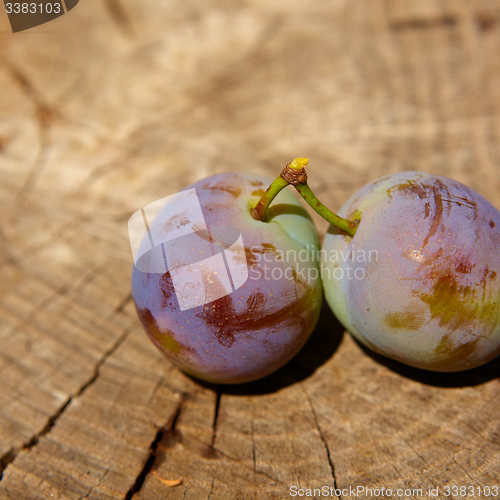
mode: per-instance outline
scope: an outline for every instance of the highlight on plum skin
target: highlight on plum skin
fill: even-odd
[[[137,312],[145,331],[152,341],[178,368],[195,377],[213,383],[235,384],[259,379],[277,370],[295,356],[310,336],[318,320],[322,299],[318,257],[319,239],[313,222],[297,198],[287,190],[281,191],[267,211],[267,222],[255,220],[250,212],[272,181],[259,175],[228,173],[205,178],[189,187],[196,189],[206,223],[209,228],[221,226],[237,228],[241,233],[248,270],[248,278],[243,285],[227,295],[205,304],[186,310],[180,309],[170,273],[148,273],[139,271],[135,265],[132,274],[132,293]],[[185,221],[182,214],[173,206],[166,207],[158,214],[160,226]]]
[[[360,217],[360,223],[353,238],[331,227],[324,239],[321,255],[322,275],[325,297],[333,312],[354,337],[370,349],[411,366],[436,371],[461,371],[481,365],[500,355],[500,212],[477,192],[459,182],[443,177],[417,172],[405,172],[383,177],[367,185],[351,197],[339,211],[339,215],[348,218]]]

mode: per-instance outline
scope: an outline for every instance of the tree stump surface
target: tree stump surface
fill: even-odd
[[[458,375],[425,372],[374,356],[354,342],[325,306],[312,339],[295,359],[267,379],[240,386],[213,386],[192,380],[167,362],[143,333],[130,296],[131,254],[126,221],[139,208],[211,174],[229,171],[253,172],[273,177],[295,156],[309,156],[309,184],[324,203],[335,210],[367,182],[382,175],[405,170],[420,170],[445,175],[470,185],[500,209],[500,0],[336,0],[312,3],[304,0],[186,1],[87,0],[53,22],[12,35],[5,11],[0,17],[0,472],[0,499],[142,500],[165,499],[290,499],[294,488],[338,488],[341,493],[327,498],[377,498],[376,494],[351,492],[358,487],[392,489],[392,498],[465,498],[459,494],[446,494],[445,486],[470,488],[467,499],[497,498],[482,488],[500,486],[500,360]],[[314,215],[321,235],[328,225]],[[429,496],[429,488],[439,488],[438,497]]]

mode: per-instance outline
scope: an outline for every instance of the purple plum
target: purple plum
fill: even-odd
[[[225,173],[204,179],[185,189],[196,190],[203,221],[193,219],[185,204],[167,201],[150,226],[153,241],[165,240],[172,228],[182,228],[184,235],[175,242],[157,246],[143,256],[147,265],[136,262],[132,274],[132,293],[138,315],[147,334],[154,343],[178,368],[197,378],[214,383],[234,384],[251,381],[266,376],[284,365],[300,350],[312,332],[318,320],[322,298],[318,253],[319,239],[314,224],[301,203],[291,191],[282,191],[268,210],[266,222],[254,219],[250,212],[272,181],[259,175]],[[144,272],[155,258],[167,263],[163,271]],[[149,248],[147,234],[140,245]],[[213,268],[215,261],[220,262],[220,268]]]
[[[435,371],[456,371],[470,369],[485,363],[500,354],[500,212],[477,192],[456,181],[440,176],[416,172],[405,172],[383,177],[367,185],[351,197],[338,213],[349,220],[361,219],[353,238],[331,227],[325,237],[321,252],[322,278],[326,300],[337,317],[356,339],[374,351],[412,366]]]

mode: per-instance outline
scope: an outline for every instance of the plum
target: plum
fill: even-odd
[[[297,353],[311,334],[319,317],[322,295],[318,258],[319,240],[314,224],[299,200],[290,192],[282,191],[266,213],[266,221],[257,220],[250,214],[272,180],[258,175],[234,173],[225,173],[204,179],[187,188],[186,193],[196,193],[202,215],[201,220],[191,217],[193,202],[166,202],[156,216],[142,242],[142,262],[136,261],[132,274],[132,293],[138,315],[147,334],[158,348],[179,368],[190,375],[209,382],[229,384],[247,382],[266,376],[281,367]],[[165,240],[172,228],[183,229],[183,235],[173,242],[155,246],[154,242]],[[220,263],[220,269],[214,266],[216,261]]]
[[[356,339],[374,351],[412,366],[435,371],[457,371],[473,368],[487,362],[500,354],[500,212],[475,191],[456,181],[440,176],[417,172],[402,172],[375,180],[353,195],[338,212],[341,217],[360,221],[353,237],[331,226],[324,239],[321,252],[321,272],[326,300],[337,317]]]

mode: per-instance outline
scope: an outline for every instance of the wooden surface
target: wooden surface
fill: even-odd
[[[446,175],[470,185],[500,208],[500,0],[248,0],[170,1],[84,0],[67,15],[35,29],[12,35],[4,11],[0,16],[0,446],[0,499],[235,499],[290,498],[290,488],[352,487],[391,488],[394,498],[422,498],[418,492],[395,493],[398,488],[424,489],[440,487],[439,498],[445,498],[445,485],[475,487],[473,498],[488,498],[478,487],[500,485],[500,361],[470,372],[452,375],[425,373],[371,355],[356,344],[325,307],[314,336],[295,360],[268,379],[238,387],[201,386],[165,361],[143,333],[130,300],[131,255],[127,232],[127,218],[141,206],[172,193],[207,175],[227,171],[249,171],[274,177],[292,157],[308,155],[310,184],[322,200],[335,210],[365,183],[383,174],[411,169]],[[340,498],[376,498],[343,491]],[[315,217],[322,235],[327,225]]]

